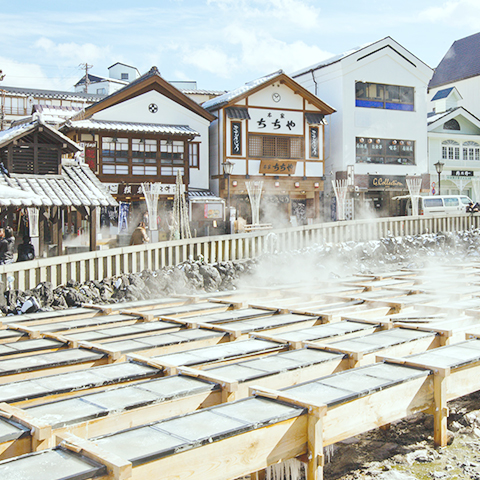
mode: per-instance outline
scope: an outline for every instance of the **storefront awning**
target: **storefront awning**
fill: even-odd
[[[305,114],[305,118],[308,124],[318,125],[323,124],[324,116],[323,114],[318,113],[306,112]]]
[[[241,120],[246,119],[250,119],[250,116],[247,108],[233,107],[229,107],[224,109],[227,117],[231,119],[236,119]]]

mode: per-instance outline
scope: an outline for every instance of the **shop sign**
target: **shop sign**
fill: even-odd
[[[249,132],[261,133],[288,134],[303,135],[304,119],[302,112],[283,110],[276,110],[249,108],[249,113],[251,118],[248,123],[248,128]]]
[[[472,171],[456,170],[452,170],[451,173],[452,176],[468,177],[474,176],[474,172]]]
[[[282,175],[280,174],[290,175],[294,174],[296,169],[296,161],[268,160],[262,160],[260,165],[259,174],[269,174]]]
[[[241,148],[242,124],[239,122],[232,122],[231,125],[231,151],[232,155],[241,155],[242,153]]]
[[[207,219],[222,219],[223,217],[223,204],[221,203],[205,203],[204,208],[204,218]]]
[[[369,188],[376,189],[380,188],[389,189],[402,189],[407,188],[406,181],[406,176],[378,175],[369,175]]]
[[[83,160],[89,167],[92,171],[96,172],[97,162],[97,142],[80,142],[79,144],[83,150]]]
[[[319,128],[317,127],[310,127],[310,157],[313,158],[319,158]]]
[[[112,195],[119,195],[144,196],[142,184],[113,183],[104,183],[104,184]],[[176,191],[176,184],[163,184],[159,183],[156,188],[159,195],[174,195]],[[183,185],[182,191],[185,192],[185,186]]]

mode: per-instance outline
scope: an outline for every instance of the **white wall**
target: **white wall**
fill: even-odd
[[[105,109],[94,114],[92,118],[98,120],[145,123],[152,123],[168,125],[181,125],[188,126],[201,134],[199,137],[195,137],[194,141],[200,141],[200,169],[190,169],[190,187],[209,189],[209,169],[208,162],[209,154],[208,143],[209,145],[208,137],[209,121],[192,111],[165,97],[158,92],[151,91],[144,94]],[[150,113],[148,106],[153,103],[159,107],[157,113]]]
[[[330,151],[331,157],[327,157],[325,166],[327,177],[330,171],[345,171],[348,165],[355,165],[355,174],[380,173],[386,175],[411,175],[424,173],[428,170],[427,163],[426,89],[432,70],[393,41],[392,46],[410,61],[408,61],[388,47],[390,40],[386,39],[351,55],[336,63],[314,71],[315,79],[318,85],[316,93],[311,71],[295,79],[305,87],[331,105],[337,112],[331,116],[331,142]],[[405,165],[355,164],[355,137],[411,140],[415,141],[415,154],[416,166]],[[409,112],[357,107],[355,105],[355,81],[407,86],[415,88],[415,112]]]

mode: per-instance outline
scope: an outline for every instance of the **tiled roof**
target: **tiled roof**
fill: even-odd
[[[84,164],[73,164],[67,165],[62,165],[62,175],[50,175],[12,174],[8,176],[0,173],[0,196],[4,186],[25,191],[36,196],[21,201],[23,206],[39,205],[38,198],[42,199],[40,205],[47,206],[116,206],[117,202],[108,192],[88,166]],[[0,198],[0,204],[5,206],[12,205],[19,205],[19,199],[13,199],[8,198]]]
[[[218,91],[214,90],[196,89],[179,89],[180,91],[186,95],[196,95],[194,94],[201,95],[215,95],[219,96],[228,92],[226,90]]]
[[[33,131],[41,125],[62,142],[67,144],[69,151],[75,152],[80,150],[79,146],[69,138],[59,131],[51,126],[45,123],[42,119],[38,118],[38,113],[35,113],[32,117],[32,119],[27,122],[19,124],[6,130],[0,131],[0,147],[7,145],[16,139],[24,136]]]
[[[4,90],[8,94],[18,95],[27,97],[32,96],[36,98],[50,98],[70,100],[85,100],[89,102],[95,102],[105,97],[106,95],[92,94],[81,92],[72,92],[49,90],[3,86],[2,84],[1,89]]]
[[[429,88],[436,87],[475,76],[480,75],[480,32],[479,33],[463,38],[454,42],[435,70],[429,84]]]
[[[203,107],[208,110],[214,110],[228,103],[237,97],[262,84],[283,73],[284,71],[280,70],[273,73],[247,83],[240,87],[224,94],[207,101],[202,104]]]
[[[172,125],[154,124],[127,122],[117,122],[86,119],[87,120],[68,121],[62,128],[62,130],[73,130],[71,129],[84,130],[111,131],[126,132],[150,133],[189,136],[200,136],[200,133],[188,126],[184,125]]]
[[[229,107],[225,109],[225,112],[228,118],[233,119],[250,119],[250,116],[248,112],[248,109],[243,107]]]
[[[434,101],[442,99],[448,97],[449,93],[450,94],[454,87],[451,87],[446,89],[440,90],[435,94],[431,101]]]

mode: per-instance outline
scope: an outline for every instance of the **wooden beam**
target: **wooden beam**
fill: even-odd
[[[20,408],[4,403],[0,403],[0,416],[9,419],[13,420],[30,429],[31,439],[31,451],[34,452],[50,448],[54,446],[51,425],[36,418]]]
[[[106,466],[109,476],[112,480],[127,480],[132,478],[132,472],[133,470],[132,463],[119,457],[118,456],[100,448],[92,442],[89,441],[68,433],[63,433],[60,437],[61,441],[60,445],[67,450],[69,450],[82,455]]]

